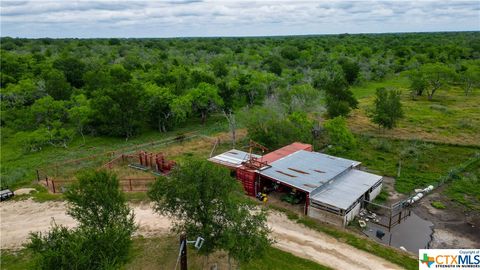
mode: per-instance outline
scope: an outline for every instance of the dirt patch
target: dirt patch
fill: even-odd
[[[15,196],[16,195],[24,195],[36,192],[36,189],[32,188],[21,188],[14,191]]]
[[[70,228],[76,226],[76,221],[65,213],[66,205],[64,202],[56,202],[36,203],[30,199],[16,202],[12,201],[2,202],[0,210],[1,223],[0,228],[1,237],[0,246],[1,249],[16,249],[21,248],[26,241],[30,232],[47,231],[53,223],[66,226]],[[135,215],[135,220],[139,225],[139,229],[137,235],[149,236],[167,233],[170,223],[168,219],[155,214],[149,204],[139,204],[137,205],[132,205]]]
[[[276,242],[274,245],[279,248],[300,257],[305,258],[336,269],[401,269],[400,267],[385,260],[377,257],[371,254],[357,249],[347,244],[343,243],[332,237],[310,229],[304,226],[287,219],[284,214],[273,213],[269,215],[268,221],[269,225],[272,229],[272,234]]]
[[[305,258],[336,269],[401,269],[400,267],[385,260],[341,242],[330,236],[313,230],[289,220],[285,215],[276,212],[269,215],[268,224],[272,231],[272,235],[276,242],[274,246],[300,257]],[[2,221],[0,225],[1,241],[1,249],[20,249],[22,244],[26,242],[30,232],[45,231],[50,227],[52,220],[59,224],[73,228],[77,223],[65,213],[66,206],[64,202],[57,202],[37,203],[31,200],[22,201],[8,201],[1,204],[0,212]],[[139,228],[137,235],[148,237],[167,235],[171,223],[168,218],[154,213],[150,204],[132,205]]]
[[[430,245],[431,248],[480,248],[480,235],[479,231],[480,223],[480,213],[468,210],[464,207],[453,202],[443,195],[442,194],[444,187],[442,187],[423,199],[414,207],[413,211],[421,217],[430,221],[434,224],[434,231]],[[430,204],[434,201],[440,201],[447,207],[444,209],[436,209]]]
[[[390,205],[406,198],[406,195],[400,193],[395,190],[395,178],[386,176],[384,176],[383,179],[383,188],[387,191],[389,195],[387,200],[384,205]]]

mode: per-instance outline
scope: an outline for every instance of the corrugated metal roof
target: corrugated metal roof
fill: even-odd
[[[269,164],[279,159],[298,151],[301,150],[311,151],[312,149],[312,145],[308,144],[298,143],[300,142],[295,142],[291,144],[283,147],[267,154],[263,156],[262,161],[264,161],[268,163]]]
[[[360,162],[350,160],[332,156],[316,152],[312,152],[301,150],[290,154],[268,164],[272,166],[259,171],[259,174],[286,184],[307,192],[311,192],[320,187],[349,168],[354,167],[360,164]],[[265,161],[265,155],[263,159]]]
[[[351,205],[371,188],[375,184],[383,178],[380,176],[355,169],[351,169],[338,177],[332,182],[324,184],[315,195],[311,196],[310,199],[315,202],[315,201],[333,206],[344,210],[348,209]]]
[[[250,155],[249,153],[242,151],[234,149],[233,149],[208,159],[210,161],[223,165],[236,168],[242,166],[242,162],[243,162],[249,159]],[[254,157],[260,158],[261,156],[254,154],[251,155]]]

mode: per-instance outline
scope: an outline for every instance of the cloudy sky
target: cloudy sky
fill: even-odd
[[[127,1],[78,1],[68,0],[46,1],[37,0],[31,1],[17,1],[1,0],[1,36],[24,37],[172,37],[199,36],[244,36],[352,33],[409,32],[432,31],[480,31],[480,1],[407,1],[391,1],[387,0],[367,1],[237,1],[202,1],[198,0],[146,1],[135,0]]]

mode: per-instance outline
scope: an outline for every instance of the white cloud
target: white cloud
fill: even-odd
[[[479,30],[480,26],[479,1],[392,1],[388,0],[366,1],[300,1],[290,2],[268,1],[193,1],[189,0],[165,1],[142,1],[138,0],[124,1],[38,1],[1,1],[1,36],[49,37],[100,37],[119,36],[132,37],[145,36],[160,37],[164,36],[245,35],[268,35],[373,32],[424,31]]]

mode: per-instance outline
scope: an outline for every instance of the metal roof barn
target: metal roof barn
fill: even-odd
[[[358,170],[352,169],[337,177],[334,181],[324,184],[313,196],[309,196],[311,200],[326,204],[345,210],[349,208],[352,205],[364,194],[382,180],[382,176],[376,175]]]
[[[319,188],[333,179],[340,174],[349,169],[358,166],[360,162],[332,156],[316,152],[312,152],[300,150],[269,163],[270,167],[260,170],[258,174],[286,184],[296,188],[310,193]]]

